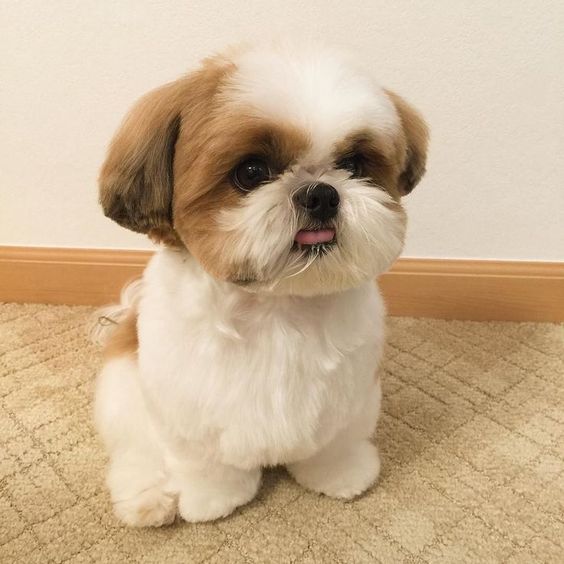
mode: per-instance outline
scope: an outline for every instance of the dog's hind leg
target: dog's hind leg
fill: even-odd
[[[137,373],[137,362],[134,355],[124,355],[108,360],[98,378],[95,406],[95,417],[98,430],[103,439],[110,457],[107,479],[115,514],[125,524],[139,527],[164,525],[172,522],[175,518],[177,506],[176,495],[168,489],[168,478],[165,466],[163,452],[156,437],[138,384]]]

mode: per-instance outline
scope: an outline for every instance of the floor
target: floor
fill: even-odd
[[[385,402],[377,439],[384,460],[380,483],[358,501],[344,503],[308,493],[293,483],[282,469],[267,472],[259,498],[224,521],[196,526],[180,523],[161,530],[128,530],[114,521],[103,482],[104,455],[91,426],[90,409],[93,382],[101,361],[98,348],[87,341],[85,331],[92,309],[81,307],[6,304],[0,310],[0,562],[98,562],[236,563],[477,562],[562,562],[564,546],[564,325],[538,324],[453,322],[390,318],[389,341],[383,375]]]

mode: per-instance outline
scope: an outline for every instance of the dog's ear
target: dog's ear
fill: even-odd
[[[172,230],[173,165],[175,146],[181,125],[180,110],[181,86],[178,81],[164,86],[144,96],[133,108],[121,125],[111,144],[99,178],[100,199],[105,215],[123,226],[140,233],[148,233],[155,231],[165,233]]]
[[[401,195],[409,194],[419,182],[424,174],[426,169],[426,163],[429,134],[428,127],[419,112],[398,95],[392,91],[386,90],[386,92],[395,106],[397,112],[400,118],[406,143],[406,152],[403,169],[400,174],[398,183]]]

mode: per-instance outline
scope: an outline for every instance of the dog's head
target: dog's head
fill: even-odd
[[[105,214],[120,224],[170,245],[185,246],[211,276],[254,290],[305,295],[333,292],[360,284],[387,269],[403,249],[406,219],[400,200],[415,187],[425,170],[428,128],[418,113],[396,94],[376,86],[352,62],[334,50],[274,47],[260,50],[246,49],[205,61],[200,69],[145,96],[133,109],[114,138],[100,176],[100,195]]]

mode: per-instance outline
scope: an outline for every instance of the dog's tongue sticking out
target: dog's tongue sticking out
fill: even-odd
[[[297,233],[295,237],[295,241],[301,245],[312,245],[326,243],[330,242],[334,239],[335,233],[335,229],[323,229],[319,230],[301,230]]]

